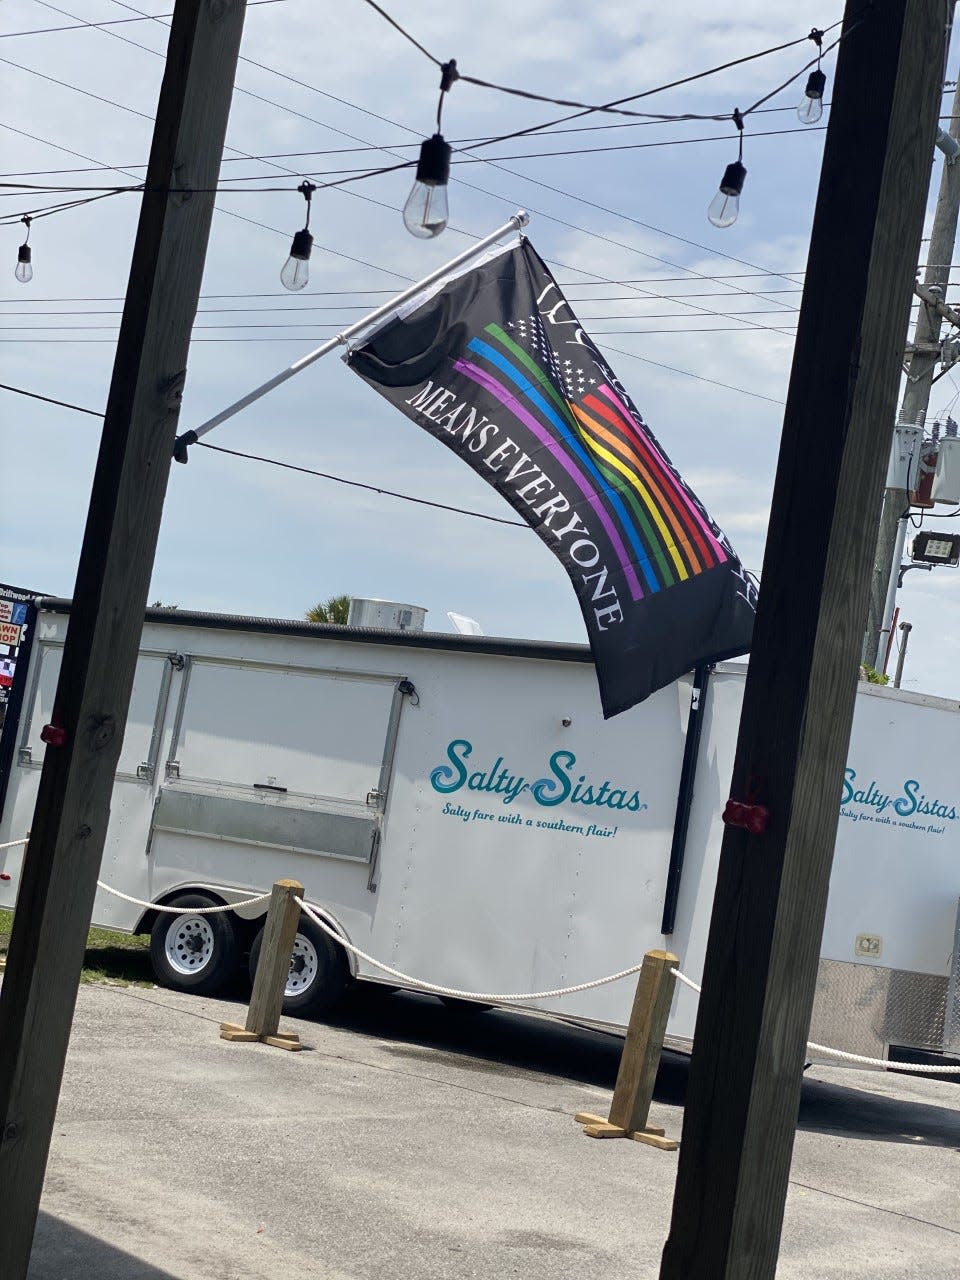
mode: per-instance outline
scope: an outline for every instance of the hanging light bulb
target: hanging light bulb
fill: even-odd
[[[812,28],[808,37],[816,46],[818,51],[816,69],[809,74],[803,97],[797,109],[798,119],[804,124],[815,124],[822,116],[822,100],[826,82],[826,76],[822,71],[820,65],[824,32],[816,28]]]
[[[735,108],[732,118],[738,130],[739,138],[739,151],[737,161],[730,163],[726,167],[717,192],[710,204],[707,212],[708,220],[715,226],[722,229],[731,226],[736,220],[739,213],[739,201],[747,171],[742,162],[743,144],[743,118],[739,110]]]
[[[742,191],[747,170],[739,160],[726,166],[719,188],[708,208],[708,219],[717,228],[727,228],[735,222],[739,213],[739,198]]]
[[[309,280],[309,261],[312,250],[313,238],[309,231],[304,229],[294,234],[289,256],[281,272],[281,283],[288,290],[297,291],[305,287]]]
[[[407,231],[419,238],[431,238],[440,234],[446,227],[449,214],[447,187],[449,176],[451,147],[439,133],[422,142],[416,173],[416,179],[403,209],[403,218]]]
[[[304,228],[296,233],[293,238],[289,256],[281,272],[281,283],[287,290],[298,291],[304,288],[309,280],[309,260],[312,252],[313,238],[308,229],[310,216],[312,195],[316,188],[315,184],[304,181],[297,189],[303,195],[307,203],[307,214]]]
[[[813,124],[821,119],[823,106],[822,100],[826,82],[826,75],[818,68],[810,73],[803,97],[797,109],[798,118],[804,124]]]
[[[27,227],[25,242],[19,246],[17,266],[15,270],[15,278],[21,283],[25,284],[31,282],[33,274],[31,248],[28,242],[32,218],[25,216],[21,219]]]
[[[404,226],[411,234],[419,238],[432,238],[440,234],[446,227],[449,215],[448,196],[451,150],[441,133],[441,118],[445,95],[459,76],[455,58],[441,65],[440,95],[437,112],[437,132],[421,144],[415,181],[403,209]]]

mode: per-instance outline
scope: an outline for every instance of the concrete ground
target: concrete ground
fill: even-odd
[[[85,985],[80,991],[29,1280],[233,1280],[322,1277],[326,1280],[539,1279],[655,1280],[669,1220],[677,1157],[633,1142],[587,1140],[572,1119],[578,1109],[607,1113],[620,1043],[609,1037],[511,1013],[459,1014],[426,997],[366,992],[330,1025],[284,1020],[309,1049],[299,1054],[219,1040],[220,1020],[244,1020],[242,1006],[154,989]],[[815,1066],[806,1076],[777,1277],[808,1280],[960,1280],[960,1085],[948,1082]],[[679,1137],[687,1062],[671,1057],[661,1069],[651,1120]]]

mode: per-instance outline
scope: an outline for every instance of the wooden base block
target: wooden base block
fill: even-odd
[[[297,1033],[279,1032],[274,1035],[260,1035],[237,1024],[229,1023],[220,1023],[220,1038],[230,1041],[246,1043],[260,1042],[290,1051],[299,1051],[303,1047]]]
[[[594,1138],[620,1138],[629,1136],[628,1131],[618,1126],[603,1121],[599,1123],[593,1123],[585,1125],[583,1131],[585,1135]]]
[[[260,1037],[256,1033],[248,1031],[243,1027],[238,1024],[226,1023],[220,1023],[220,1037],[229,1041],[254,1042],[259,1041]]]
[[[648,1126],[642,1131],[632,1132],[611,1123],[602,1117],[591,1113],[576,1113],[575,1121],[583,1126],[584,1135],[593,1138],[629,1138],[665,1150],[678,1150],[679,1142],[665,1137],[665,1130],[657,1126]]]
[[[291,1033],[280,1033],[273,1036],[262,1036],[263,1043],[290,1051],[301,1051],[302,1045],[298,1035]]]
[[[648,1129],[643,1131],[636,1131],[628,1135],[634,1140],[667,1151],[676,1151],[679,1147],[679,1141],[665,1138],[663,1130],[652,1131]]]

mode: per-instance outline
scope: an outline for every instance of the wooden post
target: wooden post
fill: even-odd
[[[248,1012],[244,1028],[232,1023],[222,1023],[220,1029],[221,1038],[233,1041],[251,1042],[258,1041],[289,1050],[298,1050],[302,1047],[297,1034],[277,1032],[301,909],[295,899],[303,898],[304,886],[295,880],[283,879],[274,883],[268,910]]]
[[[661,1280],[772,1280],[775,1272],[857,679],[874,546],[941,94],[948,0],[848,0],[802,302],[732,784],[732,796],[722,848],[689,1076],[671,1228],[662,1258]]]
[[[44,732],[45,752],[29,847],[25,858],[0,1003],[0,1201],[3,1214],[3,1276],[15,1280],[26,1274],[109,814],[111,793],[128,709],[198,299],[245,11],[243,0],[176,0],[134,251],[51,726]]]
[[[677,1150],[678,1142],[665,1137],[664,1129],[646,1125],[664,1040],[675,983],[674,968],[679,962],[676,956],[664,951],[654,950],[645,954],[638,982],[608,1120],[588,1113],[580,1113],[574,1118],[584,1126],[585,1135],[596,1138],[626,1137],[667,1150]]]

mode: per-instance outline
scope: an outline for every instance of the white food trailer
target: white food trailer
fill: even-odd
[[[697,682],[684,678],[622,716],[603,722],[589,650],[580,646],[155,610],[147,613],[100,877],[132,898],[184,907],[179,915],[159,914],[98,890],[93,917],[99,926],[152,935],[152,958],[162,983],[212,993],[255,951],[265,905],[209,916],[190,914],[197,905],[243,902],[284,876],[302,880],[308,897],[352,944],[408,974],[472,992],[524,992],[562,988],[628,967],[652,947],[673,950],[687,975],[701,977],[744,681],[744,667],[724,663]],[[891,1045],[960,1055],[957,923],[960,871],[960,704],[861,683],[846,773],[811,1038],[839,1048],[884,1057]],[[33,605],[0,747],[0,843],[18,839],[30,827],[70,605],[47,598]],[[288,985],[287,1010],[323,1011],[353,978],[396,982],[344,952],[304,918]],[[588,1024],[624,1028],[635,984],[623,981],[530,1006]],[[681,986],[672,1007],[667,1043],[690,1046],[697,996]],[[15,905],[23,849],[0,850],[0,906]]]

